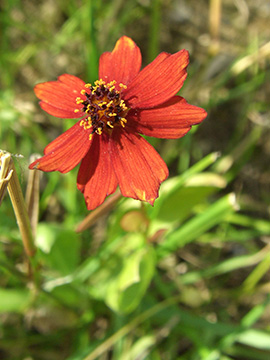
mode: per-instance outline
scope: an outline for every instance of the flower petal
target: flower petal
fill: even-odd
[[[123,91],[123,98],[131,108],[151,108],[159,105],[168,100],[178,92],[182,86],[187,75],[186,70],[189,60],[189,56],[187,50],[182,50],[172,55],[167,53],[162,53],[151,63],[142,70],[130,83],[127,89]]]
[[[99,77],[105,81],[108,82],[115,80],[118,84],[122,83],[126,85],[139,73],[141,66],[141,53],[139,48],[132,39],[126,36],[122,36],[117,42],[113,51],[111,52],[106,52],[101,55],[99,62]]]
[[[53,81],[37,84],[34,89],[36,96],[41,100],[40,105],[42,108],[50,114],[56,116],[63,118],[77,118],[82,116],[82,112],[74,113],[74,110],[78,108],[78,106],[76,103],[76,99],[78,96],[84,99],[80,92],[84,87],[85,83],[78,78],[72,75],[64,74],[59,76],[57,81]]]
[[[29,166],[30,169],[37,169],[48,172],[51,171],[59,171],[62,173],[66,173],[72,169],[80,162],[87,152],[91,144],[89,137],[90,131],[87,131],[81,126],[79,121],[76,124],[58,137],[47,146],[44,150],[45,156],[38,159]]]
[[[185,99],[179,96],[175,96],[168,101],[160,106],[153,109],[131,110],[128,115],[128,121],[127,126],[131,127],[135,131],[145,135],[160,138],[179,138],[185,135],[190,130],[192,125],[198,124],[208,115],[204,109],[188,104]]]
[[[84,114],[83,112],[79,112],[75,113],[74,110],[71,110],[61,109],[51,105],[43,101],[42,100],[39,104],[41,108],[49,114],[60,118],[67,118],[69,119],[82,117]]]
[[[113,166],[122,194],[127,197],[131,197],[135,199],[146,201],[152,204],[158,196],[158,192],[161,182],[167,178],[168,174],[168,170],[166,164],[155,150],[145,139],[138,135],[115,129],[110,140],[111,158]]]
[[[92,210],[102,204],[107,196],[115,192],[117,185],[117,180],[111,163],[108,145],[108,140],[104,133],[102,136],[94,135],[91,147],[82,161],[78,174],[77,183],[78,188],[84,195],[86,204],[88,210]]]

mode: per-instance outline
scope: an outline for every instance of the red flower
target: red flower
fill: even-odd
[[[46,82],[36,85],[34,90],[37,97],[41,100],[40,107],[48,113],[61,118],[79,118],[78,122],[48,145],[44,151],[45,155],[31,164],[29,168],[50,171],[68,172],[81,162],[77,180],[77,187],[83,193],[89,210],[96,208],[105,200],[106,196],[114,193],[118,184],[124,196],[153,203],[158,196],[159,185],[169,176],[167,166],[155,150],[140,134],[161,138],[180,138],[190,130],[192,125],[200,123],[206,116],[206,112],[201,108],[188,104],[184,98],[175,95],[182,86],[187,75],[188,53],[185,49],[174,54],[162,53],[151,63],[141,71],[141,51],[130,38],[123,36],[117,42],[113,51],[103,53],[100,58],[99,67],[99,80],[92,85],[86,84],[75,76],[66,74],[59,76],[57,81]]]

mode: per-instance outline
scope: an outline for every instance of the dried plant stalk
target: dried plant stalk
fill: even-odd
[[[0,165],[1,163],[0,170],[0,206],[5,195],[7,188],[9,182],[13,172],[13,170],[10,170],[9,166],[10,160],[10,156],[1,150],[0,151]]]
[[[29,216],[33,237],[34,235],[35,237],[38,220],[39,212],[39,194],[40,180],[41,172],[37,170],[30,170],[27,185],[26,194],[25,198],[27,211]],[[34,154],[30,156],[30,163],[34,162],[36,159],[40,157],[40,155]]]
[[[8,181],[7,182],[7,188],[12,204],[16,218],[19,229],[21,234],[24,247],[26,253],[29,257],[33,257],[36,251],[34,243],[31,229],[30,222],[21,188],[15,167],[10,153],[0,151],[1,167],[1,175],[5,176],[4,180]]]
[[[222,1],[220,0],[210,0],[209,13],[209,30],[211,38],[211,42],[210,46],[209,51],[214,54],[218,52],[219,46],[219,37],[220,29],[221,15]]]

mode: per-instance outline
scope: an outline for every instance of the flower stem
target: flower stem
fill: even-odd
[[[122,196],[123,195],[119,192],[121,191],[116,191],[112,196],[96,209],[91,212],[77,227],[75,231],[78,233],[83,231],[87,229],[93,225],[100,217],[110,211],[113,206],[115,205]]]

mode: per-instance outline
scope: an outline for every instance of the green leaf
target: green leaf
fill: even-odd
[[[237,336],[237,341],[238,341],[243,344],[250,346],[252,346],[258,349],[266,350],[270,350],[270,333],[268,333],[255,329],[249,329]]]
[[[158,254],[162,257],[171,252],[175,251],[177,248],[182,247],[186,244],[196,239],[216,225],[217,225],[236,209],[237,209],[237,203],[236,205],[235,195],[231,193],[231,194],[224,196],[224,197],[208,207],[203,213],[199,214],[183,225],[178,229],[171,232],[160,246],[158,250]]]
[[[123,313],[128,313],[134,310],[141,300],[154,274],[155,266],[155,253],[152,247],[148,247],[144,249],[140,249],[135,252],[124,261],[123,268],[118,278],[109,285],[106,300],[107,304],[115,311]]]
[[[38,247],[41,251],[40,255],[45,264],[52,269],[57,271],[64,275],[68,274],[74,271],[76,267],[79,262],[79,256],[80,244],[78,235],[73,230],[65,229],[55,224],[39,224],[37,231],[36,243]]]
[[[30,301],[30,293],[28,290],[24,289],[0,289],[0,313],[9,312],[14,312],[19,313],[23,311],[28,305]]]

